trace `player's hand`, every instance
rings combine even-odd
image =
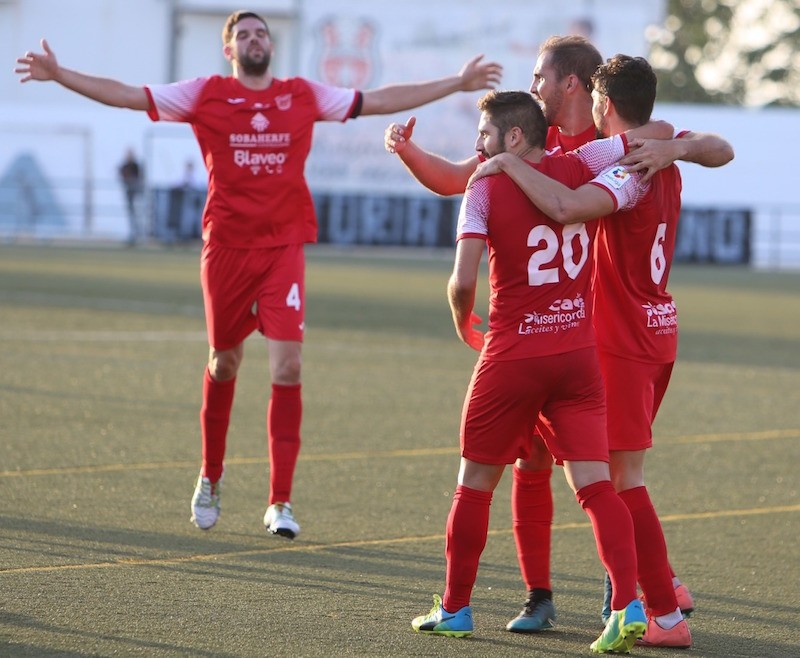
[[[474,182],[479,179],[484,177],[498,174],[504,171],[505,154],[501,153],[490,158],[480,163],[467,181],[467,189],[471,187]]]
[[[417,119],[412,115],[405,124],[392,123],[385,129],[384,141],[385,149],[390,153],[400,153],[404,150],[407,143],[411,138],[413,133],[413,129]]]
[[[644,139],[633,139],[628,142],[629,153],[618,162],[632,172],[640,171],[644,172],[642,181],[647,182],[659,170],[669,166],[680,156],[678,140]]]
[[[40,43],[44,52],[40,53],[26,52],[24,56],[16,60],[20,66],[13,71],[21,75],[20,82],[26,82],[31,80],[46,81],[55,79],[59,69],[59,65],[55,55],[49,46],[46,40],[42,39]]]
[[[459,72],[460,84],[461,91],[474,91],[484,89],[494,89],[501,82],[503,66],[495,62],[482,62],[484,55],[480,54],[467,62]]]
[[[474,326],[482,323],[482,318],[473,312],[470,315],[467,325],[460,328],[460,337],[468,346],[479,352],[483,349],[485,337],[483,332],[480,331]]]

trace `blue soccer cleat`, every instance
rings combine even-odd
[[[554,628],[556,617],[556,613],[554,605],[551,599],[545,599],[533,602],[530,598],[526,603],[523,609],[516,618],[508,622],[506,626],[506,630],[519,633],[535,633]]]
[[[454,637],[463,637],[472,635],[473,629],[472,615],[470,606],[465,606],[456,612],[450,613],[443,608],[441,598],[438,594],[433,596],[434,605],[428,614],[416,617],[411,623],[414,630],[421,633]]]

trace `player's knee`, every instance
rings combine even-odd
[[[232,350],[221,352],[212,352],[209,358],[208,367],[209,373],[214,380],[219,382],[231,380],[237,375],[241,360],[241,355]]]
[[[618,451],[611,451],[609,465],[612,484],[617,492],[644,486],[644,472],[643,453],[638,452]]]
[[[643,476],[622,471],[623,472],[616,471],[612,469],[611,476],[611,480],[615,490],[620,492],[639,487],[644,486],[644,480]]]
[[[301,379],[301,362],[299,357],[294,358],[283,358],[272,364],[271,371],[272,382],[276,384],[289,386],[299,384]]]

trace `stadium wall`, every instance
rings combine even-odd
[[[544,0],[507,0],[487,17],[483,2],[409,0],[403,4],[403,20],[397,22],[396,5],[384,0],[355,0],[332,3],[322,0],[278,0],[259,3],[258,10],[268,17],[277,46],[273,69],[278,76],[298,74],[336,84],[367,88],[398,81],[434,78],[457,71],[468,58],[480,52],[504,64],[504,88],[528,88],[539,43],[549,35],[585,30],[606,56],[619,52],[646,56],[645,27],[662,20],[664,1],[597,0],[554,5]],[[0,235],[7,239],[63,237],[120,240],[128,235],[122,196],[115,172],[127,148],[133,148],[143,160],[149,189],[148,219],[154,236],[163,236],[164,194],[181,179],[187,161],[202,172],[202,163],[191,131],[183,125],[155,124],[139,113],[100,106],[52,84],[29,83],[21,86],[12,74],[0,77]],[[655,114],[679,127],[720,133],[734,145],[737,159],[722,170],[707,170],[692,164],[682,164],[685,203],[678,257],[688,261],[728,263],[747,262],[759,267],[800,267],[800,203],[792,185],[788,150],[773,147],[800,129],[800,110],[658,105]],[[230,70],[221,53],[219,35],[224,17],[240,4],[218,0],[143,0],[133,3],[104,0],[5,0],[0,3],[0,53],[11,69],[14,60],[45,36],[64,65],[132,83],[157,83]],[[390,121],[407,119],[403,116],[367,117],[341,125],[319,124],[306,173],[319,207],[321,239],[341,243],[440,245],[450,244],[459,199],[440,199],[421,189],[396,158],[382,150],[383,130]],[[420,145],[457,160],[473,153],[478,93],[456,95],[415,112],[418,122],[415,135]]]

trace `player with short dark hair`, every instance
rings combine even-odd
[[[267,413],[270,472],[269,504],[263,521],[268,532],[294,539],[300,528],[291,509],[292,482],[300,446],[301,402],[301,352],[305,319],[304,244],[317,241],[317,223],[311,195],[303,175],[315,121],[345,121],[363,115],[386,114],[420,106],[456,92],[493,88],[501,78],[501,66],[476,56],[455,75],[426,82],[391,85],[365,91],[335,87],[298,77],[276,79],[269,68],[274,47],[266,20],[252,11],[231,13],[222,32],[224,57],[231,63],[232,75],[225,77],[216,75],[173,83],[134,86],[61,67],[46,41],[42,40],[43,53],[29,52],[17,60],[21,81],[50,80],[100,103],[147,112],[152,120],[187,122],[192,126],[209,173],[208,197],[203,216],[201,273],[210,355],[204,372],[201,414],[202,463],[191,505],[193,522],[201,529],[209,529],[218,521],[227,433],[237,374],[244,355],[244,340],[257,328],[267,339],[272,390]]]

